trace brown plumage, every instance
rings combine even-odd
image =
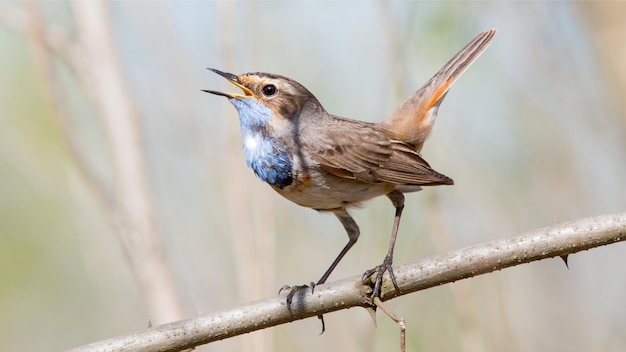
[[[454,184],[451,179],[432,169],[419,153],[434,124],[438,108],[453,83],[486,48],[493,39],[496,30],[489,30],[478,35],[447,63],[439,72],[409,98],[387,119],[379,123],[371,123],[343,118],[329,114],[311,92],[294,80],[279,75],[263,73],[247,73],[239,76],[211,69],[243,90],[243,94],[233,94],[211,91],[207,92],[227,97],[238,110],[243,138],[246,161],[259,177],[286,198],[302,206],[334,213],[343,225],[350,240],[317,283],[323,284],[335,267],[357,240],[360,230],[346,209],[385,194],[392,202],[396,210],[389,249],[383,263],[364,274],[364,280],[376,273],[372,298],[380,296],[384,271],[388,271],[393,284],[397,288],[391,265],[398,226],[404,204],[403,193],[420,190],[422,186],[449,185]],[[287,297],[290,303],[295,290]]]
[[[407,144],[401,141],[390,138],[389,133],[377,125],[359,121],[349,120],[331,116],[335,122],[326,124],[335,127],[327,129],[324,133],[313,133],[317,137],[313,142],[309,139],[304,146],[309,152],[313,160],[319,163],[321,168],[336,176],[353,179],[359,181],[389,183],[400,185],[449,185],[453,183],[451,179],[433,170],[421,156]]]

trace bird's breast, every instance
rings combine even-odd
[[[243,137],[243,147],[247,165],[252,168],[255,173],[262,181],[274,186],[281,188],[288,186],[293,183],[292,161],[283,144],[271,137],[265,135],[260,131],[242,131]]]

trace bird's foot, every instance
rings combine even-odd
[[[287,295],[286,302],[288,311],[293,315],[291,307],[295,294],[303,290],[310,288],[313,295],[316,284],[311,281],[309,285],[299,285],[293,286],[285,285],[279,289],[279,295],[284,291],[290,291]],[[322,329],[320,335],[325,332],[325,322],[322,314],[317,316],[321,321],[322,325]]]
[[[362,280],[364,283],[371,282],[371,277],[376,273],[376,277],[374,283],[373,291],[370,297],[373,303],[375,297],[381,298],[381,294],[383,278],[385,272],[388,272],[395,289],[399,290],[398,284],[397,284],[393,270],[392,265],[393,260],[392,256],[386,256],[383,263],[365,272],[362,277]]]
[[[315,284],[314,282],[310,282],[310,286],[308,285],[299,285],[293,286],[285,285],[279,289],[279,294],[283,293],[285,291],[289,291],[286,298],[286,302],[288,311],[292,314],[291,306],[293,301],[294,296],[300,291],[310,288],[311,290],[311,294],[313,294],[315,288]]]

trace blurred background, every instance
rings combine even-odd
[[[224,99],[203,93],[201,89],[237,91],[206,67],[238,73],[257,71],[278,73],[298,80],[313,92],[330,113],[372,122],[384,119],[481,30],[499,29],[492,45],[452,88],[439,112],[439,121],[422,153],[432,166],[456,181],[453,187],[435,187],[408,196],[395,254],[396,264],[574,219],[626,210],[626,3],[622,2],[198,2],[46,2],[2,1],[0,11],[0,351],[58,351],[141,329],[147,326],[219,310],[274,295],[282,285],[316,281],[348,240],[336,218],[290,204],[260,182],[244,164],[236,110]],[[388,304],[406,320],[408,351],[626,351],[626,244],[620,243],[569,256],[569,271],[558,258],[524,265],[395,299]],[[320,336],[318,319],[305,320],[199,347],[198,351],[386,351],[398,349],[398,327],[380,312],[376,329],[364,309],[350,309],[325,316],[327,332]],[[329,280],[358,274],[382,262],[388,243],[394,209],[385,197],[352,212],[362,229],[361,238]]]

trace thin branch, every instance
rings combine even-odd
[[[378,297],[374,297],[374,304],[379,308],[394,321],[398,324],[400,331],[400,352],[406,352],[406,331],[405,320],[401,317],[396,314],[383,302]]]
[[[393,268],[400,291],[395,291],[387,276],[383,288],[383,301],[402,295],[513,266],[543,259],[568,255],[581,251],[626,240],[626,213],[594,217],[558,224],[526,233],[520,236],[481,244],[424,259]],[[156,326],[140,332],[107,340],[76,348],[72,352],[101,351],[176,351],[224,339],[281,324],[353,307],[370,307],[368,293],[372,291],[370,285],[364,285],[360,275],[316,287],[313,295],[309,290],[300,290],[295,297],[290,314],[286,307],[285,294],[250,303],[192,319]]]

